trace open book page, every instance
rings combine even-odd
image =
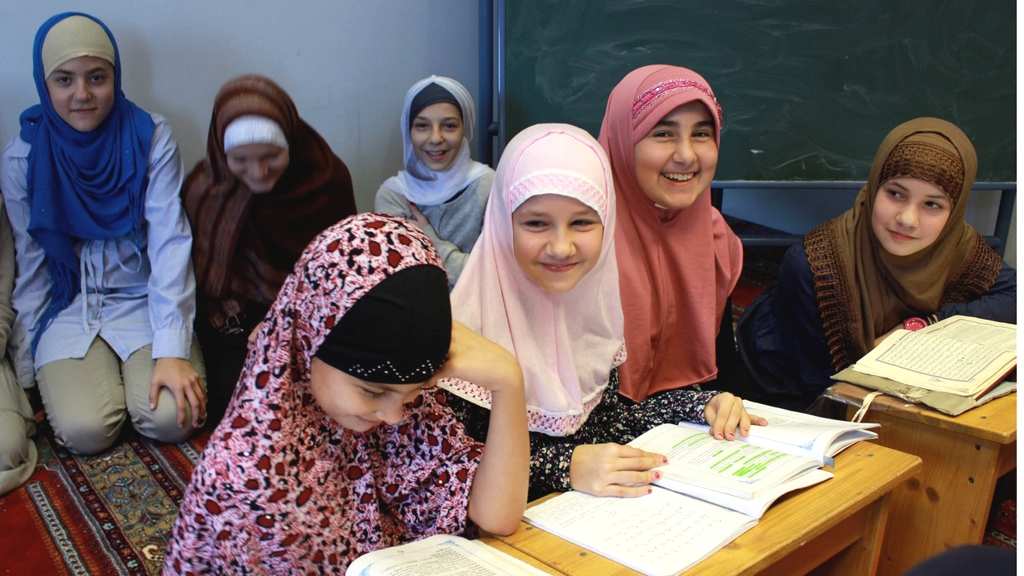
[[[978,396],[1003,378],[1016,364],[1016,325],[956,315],[917,332],[898,330],[853,365],[853,369],[862,373],[883,377],[922,388],[967,396]]]
[[[795,477],[820,466],[817,460],[743,442],[716,440],[704,427],[685,424],[665,424],[655,427],[628,444],[646,451],[664,454],[670,462],[658,468],[665,479],[681,483],[713,488],[720,492],[743,498],[750,499]]]
[[[371,552],[360,557],[351,564],[346,572],[347,576],[543,576],[545,573],[519,560],[481,542],[450,535],[436,535],[422,540]]]
[[[748,499],[718,492],[717,487],[706,487],[676,482],[666,477],[654,482],[659,486],[721,506],[725,507],[749,516],[760,518],[777,499],[792,491],[814,485],[834,477],[833,473],[820,469],[814,469],[786,481],[773,488],[761,492],[758,496]]]
[[[715,552],[755,525],[758,519],[673,492],[655,487],[652,494],[637,498],[596,497],[579,492],[566,492],[527,509],[525,515],[527,522],[650,576],[667,576],[679,573]]]
[[[851,445],[862,440],[876,439],[879,435],[869,429],[879,427],[878,423],[854,423],[820,417],[744,400],[744,405],[748,413],[763,417],[768,421],[768,426],[752,426],[749,437],[737,439],[816,459],[823,464],[834,467],[834,456]]]
[[[979,318],[964,316],[953,316],[919,330],[919,334],[928,334],[949,339],[967,341],[989,347],[1016,353],[1017,345],[1016,332],[1016,325]]]

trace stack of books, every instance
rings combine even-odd
[[[911,402],[922,403],[948,414],[955,415],[1016,389],[1016,325],[966,316],[953,316],[917,331],[898,330],[853,365],[835,375],[833,379],[852,383],[900,397]]]

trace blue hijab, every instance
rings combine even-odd
[[[121,65],[116,42],[109,29],[98,19],[84,13],[68,12],[53,16],[41,26],[35,38],[33,50],[33,77],[41,103],[25,110],[20,117],[21,129],[20,138],[32,146],[28,156],[27,191],[30,213],[28,232],[44,251],[50,277],[51,299],[49,306],[40,317],[32,344],[33,356],[40,336],[60,311],[69,305],[80,282],[79,261],[74,249],[74,241],[116,238],[131,234],[137,239],[141,233],[150,148],[155,125],[150,114],[126,99],[121,89]],[[63,121],[53,107],[46,85],[42,57],[43,44],[50,29],[65,18],[78,15],[91,19],[101,26],[109,38],[114,50],[114,102],[106,118],[93,131],[81,133]]]

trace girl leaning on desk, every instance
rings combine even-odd
[[[780,268],[778,283],[764,291],[744,312],[738,323],[738,340],[741,357],[752,379],[752,399],[794,410],[806,410],[831,383],[831,375],[855,362],[897,328],[916,329],[954,315],[965,315],[1016,324],[1016,273],[963,218],[977,167],[977,157],[969,138],[954,124],[935,118],[920,118],[901,124],[890,132],[876,153],[868,179],[849,211],[815,228],[786,252]]]
[[[379,214],[356,214],[330,227],[313,240],[283,284],[250,349],[233,400],[198,461],[175,522],[163,569],[164,574],[343,574],[351,560],[367,552],[439,534],[462,534],[471,523],[493,534],[511,534],[518,526],[527,500],[528,442],[522,373],[512,354],[452,321],[447,279],[439,256],[428,237],[403,218]],[[466,436],[433,383],[444,376],[481,382],[495,398],[489,426],[496,432],[485,447]]]

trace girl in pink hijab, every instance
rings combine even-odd
[[[710,188],[717,164],[723,112],[706,80],[687,68],[653,64],[631,72],[612,90],[598,139],[610,158],[617,196],[616,246],[628,358],[619,369],[620,393],[639,402],[658,392],[699,385],[714,389],[737,391],[746,389],[746,376],[741,368],[733,337],[729,297],[739,278],[742,266],[741,242],[711,203]]]
[[[524,372],[528,423],[531,431],[530,497],[572,489],[599,495],[640,496],[647,494],[665,457],[623,445],[656,425],[684,420],[710,424],[716,437],[732,439],[738,426],[744,436],[751,423],[740,402],[733,394],[675,389],[637,404],[619,394],[616,370],[629,350],[623,348],[623,320],[615,255],[616,201],[608,159],[596,141],[583,130],[566,124],[541,124],[526,129],[510,141],[500,161],[478,242],[451,296],[454,318],[515,354]],[[481,441],[488,436],[488,410],[492,405],[491,392],[466,380],[445,380],[441,385],[452,393],[449,403],[471,436]]]

